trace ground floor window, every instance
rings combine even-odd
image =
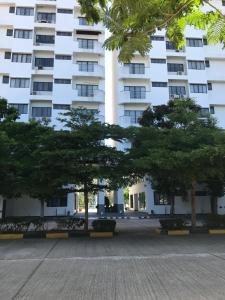
[[[145,210],[146,209],[146,205],[145,192],[141,192],[143,193],[139,193],[139,209]]]
[[[172,204],[169,202],[171,202],[169,197],[162,195],[156,192],[154,192],[154,205],[168,205]]]
[[[47,201],[47,207],[67,207],[67,195],[63,196],[58,196],[54,197],[50,200]]]
[[[134,208],[134,206],[133,195],[130,195],[130,208]]]

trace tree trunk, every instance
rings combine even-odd
[[[44,200],[40,200],[41,206],[40,212],[40,216],[43,221],[44,217]]]
[[[217,203],[218,197],[212,195],[210,199],[211,203],[211,213],[216,215],[217,213]]]
[[[6,202],[5,198],[2,202],[2,222],[5,222],[6,218]]]
[[[85,212],[85,222],[84,229],[87,233],[88,229],[88,219],[89,221],[88,212],[88,205],[89,201],[88,197],[88,193],[86,185],[84,187],[84,196]]]
[[[195,182],[192,183],[191,194],[191,222],[192,228],[193,230],[196,226],[196,198],[195,191],[196,193],[195,188]]]
[[[175,203],[175,198],[173,195],[170,199],[171,206],[170,207],[170,215],[173,216],[174,215]]]

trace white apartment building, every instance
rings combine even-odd
[[[159,31],[151,38],[153,46],[149,54],[143,57],[136,53],[131,63],[127,64],[117,64],[117,53],[114,54],[113,63],[114,68],[113,95],[113,122],[125,127],[132,125],[138,125],[138,119],[150,104],[155,106],[167,103],[169,99],[184,97],[189,97],[196,100],[198,104],[202,107],[202,114],[210,112],[217,120],[219,126],[225,128],[225,50],[222,49],[222,45],[208,45],[203,31],[189,27],[185,30],[186,46],[181,50],[176,50],[173,45],[165,36],[165,31]],[[130,209],[146,211],[150,213],[161,214],[166,214],[170,212],[170,205],[168,199],[164,199],[155,193],[152,189],[149,181],[145,180],[130,188],[130,201],[129,205]],[[210,212],[210,200],[203,191],[198,191],[197,213],[206,213]],[[182,213],[186,214],[191,212],[190,201],[186,201],[178,197],[175,200],[175,213]],[[225,213],[225,199],[221,198],[218,202],[218,213]],[[213,3],[225,13],[225,1],[217,0]],[[206,6],[205,10],[212,9]],[[119,200],[122,204],[123,199]]]
[[[51,125],[56,125],[57,129],[61,125],[56,119],[59,114],[64,112],[70,107],[77,107],[82,106],[95,111],[99,111],[99,119],[104,122],[105,114],[105,53],[102,47],[105,37],[105,30],[102,24],[92,25],[87,23],[86,19],[81,15],[78,3],[74,0],[14,0],[8,1],[0,0],[0,97],[6,98],[10,104],[18,109],[20,114],[20,120],[25,122],[31,119],[48,119]],[[6,215],[40,215],[40,205],[39,200],[23,199],[7,200]],[[70,193],[66,199],[54,199],[45,206],[45,215],[72,215],[76,208],[74,195]],[[104,195],[99,195],[99,202],[104,201]]]

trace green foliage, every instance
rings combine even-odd
[[[186,225],[185,221],[182,219],[176,218],[172,218],[174,219],[161,219],[159,220],[161,228],[163,229],[161,230],[177,230],[184,229]]]
[[[94,220],[92,223],[92,224],[94,231],[99,232],[114,232],[115,230],[116,225],[116,221],[114,220],[108,220],[101,219],[97,220]]]
[[[120,50],[119,56],[119,60],[125,62],[130,61],[137,50],[142,56],[150,51],[152,45],[150,36],[154,34],[159,30],[165,29],[167,36],[174,44],[178,48],[183,47],[185,43],[184,34],[184,30],[187,24],[192,25],[197,29],[206,30],[207,39],[211,43],[216,43],[220,42],[225,46],[225,17],[218,7],[210,1],[206,0],[182,0],[178,1],[174,0],[140,0],[136,1],[130,0],[78,0],[82,8],[82,13],[86,14],[88,20],[96,22],[103,21],[104,25],[109,29],[111,35],[106,41],[104,45],[108,50]],[[211,9],[204,13],[202,9],[205,4]]]

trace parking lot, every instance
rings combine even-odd
[[[198,234],[182,237],[176,237],[154,234],[153,227],[158,224],[156,220],[118,220],[117,229],[118,233],[113,239],[91,239],[87,237],[77,237],[66,240],[31,239],[14,241],[0,241],[0,299],[66,299],[87,300],[91,299],[104,300],[115,300],[158,299],[162,300],[173,299],[197,300],[206,299],[214,300],[225,299],[225,236],[212,236],[205,234]]]

